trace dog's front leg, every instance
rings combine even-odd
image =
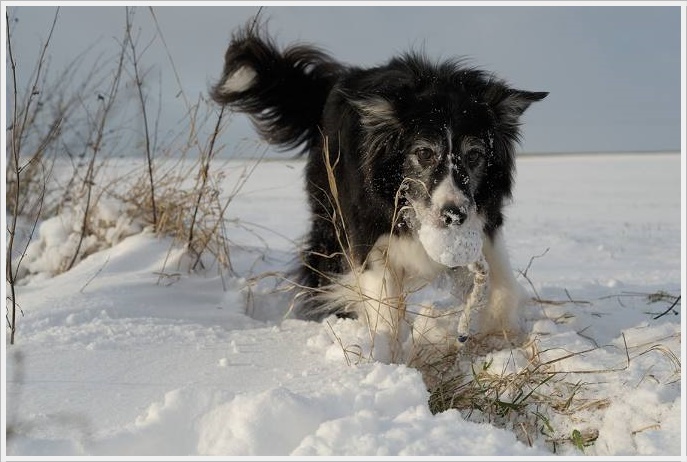
[[[464,308],[458,320],[457,338],[460,343],[464,343],[468,339],[470,328],[470,323],[472,315],[479,312],[487,302],[489,282],[489,267],[484,257],[468,265],[468,269],[473,279],[472,287],[464,304]]]
[[[497,230],[492,239],[488,237],[483,242],[483,254],[489,266],[489,293],[487,305],[479,314],[477,325],[478,330],[481,334],[500,333],[507,337],[516,336],[522,332],[523,328],[521,321],[521,312],[527,297],[526,291],[517,281],[514,276],[501,230]]]

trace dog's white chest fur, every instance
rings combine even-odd
[[[319,298],[325,311],[330,305],[346,305],[346,311],[354,313],[378,332],[398,332],[410,326],[409,315],[406,311],[406,302],[409,296],[442,276],[450,274],[450,269],[429,257],[421,242],[416,238],[405,236],[391,236],[387,234],[380,237],[366,259],[365,264],[339,277]],[[448,334],[464,340],[470,330],[482,333],[506,330],[517,331],[517,308],[522,302],[522,289],[513,277],[505,247],[498,233],[493,241],[486,239],[479,253],[484,256],[467,267],[472,278],[473,287],[454,287],[451,292],[465,292],[466,298],[462,303],[463,315],[456,319],[458,325],[455,332]],[[490,308],[484,313],[479,312],[475,326],[470,326],[470,311],[474,308],[480,308],[486,304]],[[452,282],[463,285],[470,284],[463,276]]]

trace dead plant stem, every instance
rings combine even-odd
[[[209,145],[207,150],[204,154],[201,162],[199,175],[200,185],[197,189],[198,193],[195,204],[189,229],[188,243],[189,249],[195,251],[193,244],[194,242],[194,229],[197,221],[200,205],[203,198],[209,174],[209,169],[210,163],[214,155],[214,148],[216,140],[219,134],[224,113],[225,107],[222,106],[216,120],[215,128],[211,136]],[[195,270],[200,261],[200,253],[199,251],[197,257],[192,267]]]
[[[92,189],[94,185],[95,175],[95,162],[98,154],[102,147],[105,131],[105,127],[114,104],[118,91],[122,73],[128,38],[126,33],[122,43],[118,58],[116,70],[114,74],[108,94],[103,103],[104,105],[100,113],[99,119],[96,120],[97,126],[95,139],[89,143],[92,153],[84,180],[84,185],[86,189],[86,200],[79,239],[71,260],[65,269],[66,272],[73,267],[77,260],[85,237],[88,230],[88,222],[91,204]]]
[[[14,190],[14,201],[10,226],[8,230],[9,238],[6,254],[6,277],[10,287],[10,301],[11,305],[10,314],[5,316],[10,328],[10,346],[15,344],[17,303],[16,296],[16,276],[22,261],[21,257],[16,266],[12,266],[12,258],[14,251],[18,218],[20,211],[20,200],[21,168],[20,163],[22,140],[26,127],[31,104],[35,96],[39,94],[38,85],[45,60],[45,56],[53,35],[59,14],[59,6],[55,12],[48,36],[42,48],[38,62],[32,87],[28,92],[26,102],[23,106],[23,117],[21,123],[18,123],[18,98],[19,94],[17,86],[16,62],[13,52],[9,15],[6,11],[6,21],[7,27],[6,31],[8,54],[11,71],[13,103],[11,145],[11,161],[13,165],[12,172],[16,186]],[[40,198],[39,211],[35,217],[33,227],[26,246],[28,246],[40,216],[45,192],[45,184],[43,184],[43,191]]]
[[[18,95],[16,73],[16,62],[14,58],[11,39],[9,15],[6,11],[6,15],[8,50],[8,55],[10,63],[13,87],[13,126],[11,142],[11,152],[14,165],[12,170],[17,184],[15,191],[14,209],[12,215],[10,229],[8,230],[9,238],[6,260],[6,268],[7,278],[10,286],[11,320],[8,319],[10,330],[10,344],[13,345],[15,340],[16,324],[16,310],[17,306],[15,286],[15,270],[12,266],[12,255],[14,247],[14,240],[16,232],[19,201],[19,184],[20,180],[19,159],[19,152],[17,140],[17,97]]]
[[[126,8],[126,31],[128,43],[131,50],[131,58],[134,71],[134,77],[143,120],[144,137],[145,145],[145,150],[148,172],[151,195],[151,200],[153,229],[157,230],[157,212],[155,200],[155,187],[153,173],[153,165],[149,124],[146,106],[146,101],[143,92],[143,82],[139,71],[138,60],[138,55],[136,49],[136,44],[131,34],[131,14],[128,6]]]

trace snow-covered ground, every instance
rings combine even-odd
[[[262,161],[227,210],[234,276],[212,270],[200,274],[185,271],[183,254],[170,240],[139,232],[83,260],[69,271],[51,278],[41,272],[68,239],[70,223],[47,222],[29,260],[35,273],[17,292],[21,309],[15,346],[5,343],[7,455],[445,455],[539,456],[564,455],[684,455],[681,350],[682,304],[666,314],[672,296],[681,295],[681,162],[678,154],[523,157],[519,159],[514,201],[507,211],[507,240],[514,267],[526,273],[518,279],[541,302],[530,302],[525,314],[529,337],[521,344],[499,349],[466,350],[460,359],[473,367],[518,372],[535,356],[556,379],[540,388],[551,394],[549,403],[569,402],[556,409],[544,399],[526,405],[531,428],[516,419],[491,420],[479,410],[451,410],[433,415],[428,408],[429,394],[417,369],[394,362],[357,321],[330,319],[320,324],[288,318],[290,295],[273,289],[280,273],[290,268],[308,217],[302,185],[302,161]],[[226,190],[231,190],[242,170],[240,161],[227,164]],[[421,297],[441,300],[440,288],[428,288]]]

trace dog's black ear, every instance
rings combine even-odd
[[[550,93],[546,92],[533,92],[501,87],[497,87],[487,94],[489,102],[498,114],[507,121],[515,124],[519,118],[530,105],[545,98]]]
[[[506,97],[501,104],[505,106],[509,112],[517,116],[519,116],[529,107],[531,103],[539,101],[545,98],[550,93],[546,92],[534,92],[509,89]]]
[[[374,96],[362,96],[349,98],[349,101],[360,115],[362,125],[369,130],[381,129],[399,126],[400,124],[393,106],[392,102],[385,98],[376,95]]]
[[[369,166],[376,158],[389,150],[394,145],[402,131],[402,124],[392,102],[383,96],[366,94],[346,98],[359,117],[362,133],[362,166]]]

